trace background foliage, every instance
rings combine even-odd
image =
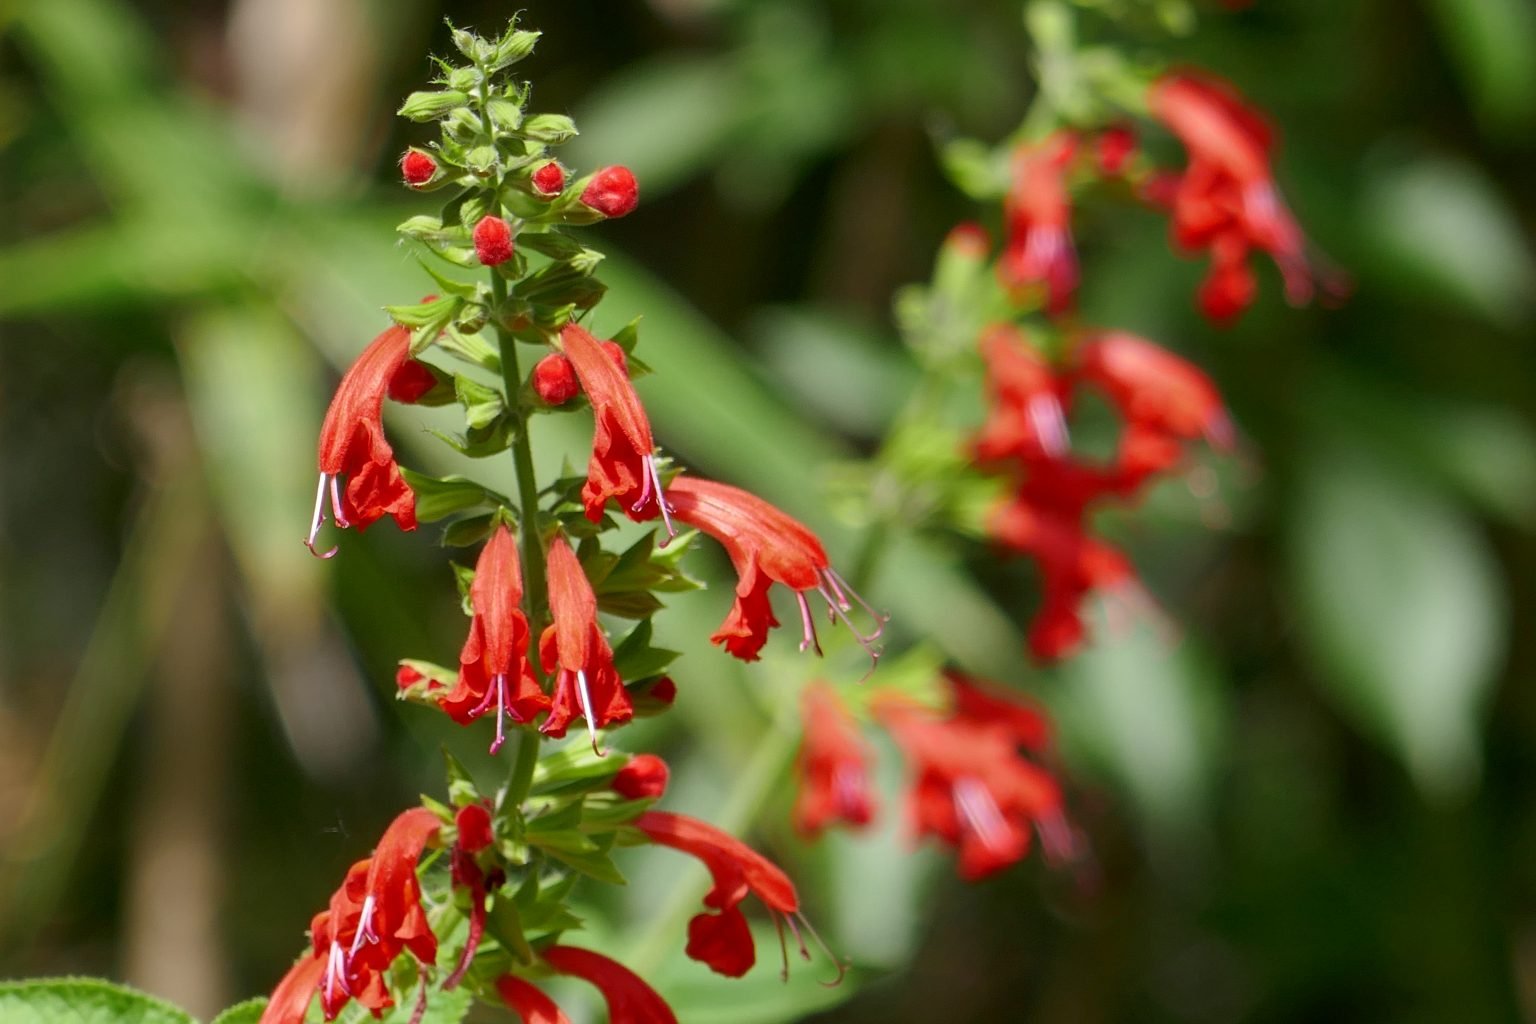
[[[1536,14],[1520,0],[1261,0],[1245,10],[1202,9],[1193,34],[1167,36],[1180,4],[1100,0],[1080,17],[1084,33],[1146,56],[1190,60],[1233,78],[1285,128],[1278,174],[1307,230],[1357,281],[1341,310],[1285,309],[1274,280],[1236,330],[1216,333],[1192,311],[1199,266],[1169,257],[1159,217],[1119,210],[1081,224],[1086,319],[1139,331],[1195,357],[1221,384],[1248,444],[1207,499],[1168,484],[1121,534],[1179,631],[1175,649],[1144,622],[1051,673],[1024,664],[1017,629],[1036,592],[1031,578],[931,540],[899,536],[872,593],[907,634],[1045,699],[1060,718],[1075,807],[1095,857],[1076,873],[1029,867],[978,887],[961,886],[941,858],[907,853],[894,813],[883,835],[803,847],[786,830],[781,774],[794,742],[793,710],[771,679],[806,670],[781,636],[764,673],[749,674],[702,642],[719,616],[719,590],[678,597],[659,640],[684,651],[678,713],[646,728],[679,768],[674,804],[753,835],[794,868],[834,943],[864,966],[847,990],[827,995],[804,970],[784,987],[766,966],[732,984],[681,958],[670,943],[703,881],[675,858],[635,856],[605,947],[652,977],[687,1021],[786,1020],[853,995],[817,1020],[1501,1020],[1536,1016],[1536,705],[1530,624],[1536,595],[1532,196],[1519,187],[1536,152]],[[407,210],[393,162],[411,136],[391,112],[447,43],[440,15],[494,30],[506,5],[355,0],[17,0],[0,7],[0,758],[0,974],[92,973],[128,979],[203,1015],[268,988],[298,949],[308,917],[388,818],[437,775],[441,721],[392,702],[391,665],[402,653],[450,653],[462,628],[433,537],[373,530],[323,566],[301,548],[315,430],[336,371],[418,285],[410,260],[385,242]],[[642,182],[641,210],[606,230],[609,331],[644,312],[645,396],[663,442],[701,470],[759,490],[852,551],[857,527],[827,514],[838,459],[870,448],[912,377],[888,315],[892,290],[925,277],[937,240],[971,208],[943,179],[933,143],[959,133],[1000,138],[1022,115],[1032,79],[1018,4],[908,0],[655,0],[608,4],[534,4],[525,21],[547,33],[531,65],[540,107],[578,117],[572,164],[628,163]],[[582,442],[553,423],[538,443],[551,471]],[[449,471],[438,448],[400,435],[414,463]]]

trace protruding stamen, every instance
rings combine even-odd
[[[664,524],[667,536],[658,546],[664,548],[677,535],[671,519],[672,509],[665,497],[654,456],[648,455],[642,458],[642,491],[640,497],[631,507],[631,511],[638,513],[644,508],[648,500],[654,497]]]
[[[848,629],[855,639],[871,659],[870,673],[872,673],[882,652],[874,643],[883,629],[883,625],[878,625],[874,633],[867,635],[862,633],[852,622],[847,613],[841,609],[835,599],[829,592],[827,585],[823,584],[817,588],[817,592],[823,597],[832,612]],[[868,672],[864,678],[868,678]]]
[[[378,937],[372,926],[372,919],[376,906],[375,896],[370,893],[365,898],[361,911],[354,939],[347,954],[348,962],[355,957],[365,941],[369,943],[378,943]]]
[[[582,709],[594,754],[600,757],[606,757],[606,751],[600,749],[594,723],[594,716],[589,687],[584,670],[577,670],[575,674],[577,685],[578,700]]]
[[[1070,447],[1070,433],[1060,403],[1054,394],[1042,393],[1031,397],[1026,405],[1026,413],[1042,448],[1048,455],[1057,456],[1065,454]]]
[[[829,566],[820,572],[824,581],[831,585],[839,597],[851,596],[853,600],[875,624],[875,630],[866,637],[870,642],[882,637],[884,625],[889,621],[889,615],[878,612],[866,601],[861,596],[837,571]],[[841,606],[844,611],[850,610],[848,604],[844,603]]]
[[[354,997],[345,976],[346,968],[346,959],[340,943],[333,939],[328,953],[327,964],[323,980],[326,1001],[334,1003],[336,988],[349,998]]]
[[[781,949],[781,981],[787,983],[789,976],[789,968],[787,944],[784,929],[784,918],[775,912],[772,916]]]
[[[795,917],[810,935],[816,946],[824,953],[837,969],[837,977],[829,982],[819,982],[825,987],[836,987],[841,984],[845,977],[849,966],[840,959],[830,948],[803,912],[796,910]],[[809,961],[810,955],[793,919],[787,919],[800,944],[802,956]]]
[[[494,702],[496,710],[496,734],[488,752],[495,755],[505,742],[504,723],[508,700],[506,677],[504,673],[499,673],[492,677],[491,683],[480,703],[468,712],[469,718],[477,718],[489,710]]]
[[[345,529],[351,526],[342,510],[342,504],[339,489],[339,476],[331,475],[330,480],[330,492],[333,520],[339,529]]]
[[[817,656],[822,656],[823,652],[819,642],[810,610],[808,601],[803,591],[796,591],[796,598],[800,610],[803,626],[803,637],[799,647],[800,652],[806,651],[808,647],[814,649]]]
[[[967,776],[956,779],[953,788],[955,806],[959,815],[988,848],[996,850],[1002,847],[1009,826],[988,789],[980,780]]]
[[[319,477],[315,502],[310,529],[305,542],[306,547],[317,557],[328,559],[334,556],[338,549],[334,546],[326,552],[322,553],[316,550],[315,543],[324,520],[324,503],[326,486],[328,478],[327,474],[322,473]]]

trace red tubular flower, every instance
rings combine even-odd
[[[629,168],[615,165],[601,169],[594,175],[580,196],[582,203],[609,218],[622,217],[633,211],[638,203],[638,184]]]
[[[804,739],[796,764],[799,790],[793,814],[797,831],[808,837],[818,835],[830,822],[839,821],[858,827],[866,826],[873,818],[873,805],[868,776],[868,750],[855,723],[829,685],[815,682],[806,689],[803,698]]]
[[[629,800],[658,799],[663,795],[669,780],[669,767],[660,757],[650,754],[640,754],[632,758],[629,763],[614,776],[610,786],[613,791]]]
[[[410,186],[419,186],[431,180],[437,171],[437,162],[424,151],[412,148],[407,150],[403,155],[400,162],[400,168],[403,180]]]
[[[908,809],[917,835],[934,835],[959,851],[958,871],[965,880],[976,881],[1020,861],[1030,849],[1032,831],[1039,829],[1049,855],[1065,854],[1069,848],[1059,787],[1048,773],[1021,757],[1005,727],[961,718],[943,719],[897,695],[882,695],[875,700],[874,709],[910,761],[914,777]]]
[[[326,958],[311,952],[300,958],[280,981],[272,993],[257,1024],[302,1024],[326,966]]]
[[[614,666],[612,651],[597,621],[597,599],[578,559],[564,538],[556,537],[548,548],[547,565],[550,609],[553,621],[541,637],[539,655],[544,671],[554,676],[554,690],[549,714],[540,731],[555,738],[564,736],[570,720],[578,715],[586,720],[594,751],[599,753],[595,729],[633,718],[633,704]]]
[[[642,521],[659,511],[670,537],[676,533],[671,524],[671,509],[664,498],[654,455],[655,446],[647,416],[626,375],[592,335],[577,324],[568,324],[561,332],[561,345],[593,407],[594,437],[587,482],[581,493],[587,518],[594,522],[601,520],[603,506],[612,497],[631,519]],[[647,509],[654,503],[655,511]]]
[[[786,922],[796,938],[802,957],[809,959],[809,952],[798,928],[802,923],[822,948],[826,948],[799,910],[798,895],[792,882],[778,867],[740,841],[712,825],[687,816],[658,811],[646,811],[633,823],[654,842],[683,852],[701,860],[715,883],[703,900],[707,910],[691,919],[686,954],[724,976],[741,977],[755,962],[755,947],[749,927],[738,905],[750,894],[757,896],[772,913],[782,941]],[[787,977],[788,957],[784,948],[784,972]],[[833,956],[841,977],[844,966]]]
[[[473,227],[472,238],[477,258],[484,266],[495,266],[506,262],[512,258],[514,251],[514,244],[510,227],[504,219],[495,215],[486,215]]]
[[[389,825],[371,857],[354,865],[326,911],[316,916],[310,931],[315,958],[324,962],[317,983],[326,1020],[332,1020],[349,1000],[356,1000],[377,1015],[394,1003],[384,979],[395,958],[406,949],[424,964],[435,963],[437,947],[422,906],[416,866],[427,843],[439,834],[442,825],[434,813],[420,806],[403,812]]]
[[[1078,378],[1103,388],[1127,423],[1179,439],[1191,440],[1205,436],[1215,447],[1228,448],[1233,442],[1233,428],[1213,381],[1198,367],[1156,344],[1125,332],[1103,332],[1092,337],[1075,351],[1075,372]]]
[[[439,698],[441,707],[455,720],[465,725],[494,707],[496,711],[496,735],[489,749],[494,755],[504,743],[504,718],[510,715],[515,722],[527,722],[550,703],[532,672],[527,655],[529,628],[520,607],[522,584],[516,541],[505,524],[499,524],[478,558],[475,577],[470,587],[470,603],[474,613],[461,655],[458,682],[452,691]]]
[[[1137,141],[1135,131],[1127,124],[1116,124],[1105,129],[1094,139],[1094,157],[1097,170],[1103,177],[1114,177],[1122,174],[1136,149]]]
[[[1056,314],[1067,310],[1078,282],[1078,267],[1070,230],[1071,206],[1065,178],[1078,142],[1074,135],[1060,131],[1037,145],[1020,146],[1014,155],[1012,184],[1004,203],[1006,238],[997,268],[1004,287],[1017,291],[1036,284],[1045,286],[1047,311]]]
[[[470,855],[477,854],[490,846],[493,840],[492,818],[489,808],[484,803],[472,803],[464,806],[456,812],[455,823],[458,833],[457,846]]]
[[[956,717],[975,724],[996,726],[1006,733],[1016,745],[1028,751],[1039,753],[1047,751],[1052,745],[1052,728],[1043,708],[1001,688],[950,669],[944,674],[952,697]]]
[[[549,997],[531,983],[510,975],[506,975],[496,980],[495,985],[498,993],[509,1008],[519,1015],[524,1024],[570,1024],[569,1020]]]
[[[592,951],[575,947],[552,946],[542,951],[543,960],[558,972],[588,981],[602,993],[609,1010],[611,1024],[677,1024],[675,1015],[659,994],[637,975],[612,959]]]
[[[1248,247],[1269,252],[1283,275],[1288,299],[1295,305],[1309,301],[1314,289],[1314,278],[1305,257],[1306,240],[1275,187],[1270,161],[1274,143],[1272,130],[1259,113],[1244,103],[1229,83],[1204,75],[1181,73],[1163,76],[1153,85],[1148,98],[1151,112],[1181,140],[1189,153],[1189,168],[1178,180],[1171,197],[1174,239],[1184,250],[1213,249],[1213,273],[1202,288],[1202,304],[1208,316],[1221,323],[1245,308],[1251,296],[1251,280],[1244,272]]]
[[[986,386],[992,400],[987,419],[974,440],[973,449],[978,460],[988,464],[1014,458],[1029,463],[1048,457],[1059,457],[1069,449],[1069,436],[1061,402],[1060,385],[1050,366],[1029,344],[1023,330],[1012,324],[997,324],[985,329],[978,344],[987,369]]]
[[[822,544],[809,529],[774,506],[745,491],[724,484],[682,475],[669,486],[667,495],[677,518],[715,538],[726,550],[739,577],[734,608],[711,640],[744,661],[756,660],[770,628],[779,626],[767,596],[774,581],[795,590],[803,625],[802,651],[810,647],[821,651],[805,592],[814,590],[826,601],[830,615],[843,621],[873,661],[880,655],[873,643],[882,633],[885,618],[874,611],[831,566]],[[862,635],[849,619],[854,601],[876,622],[873,632]]]
[[[552,160],[538,166],[530,175],[530,180],[534,194],[543,199],[553,199],[563,191],[565,182],[565,170],[557,161]]]
[[[409,357],[410,330],[397,324],[378,334],[343,376],[322,423],[316,456],[320,473],[310,531],[304,543],[316,555],[315,541],[324,519],[326,491],[329,484],[331,517],[338,528],[354,526],[361,530],[385,515],[392,515],[401,530],[416,528],[415,496],[404,481],[383,430],[382,407],[386,395],[398,401],[415,401],[432,385],[423,381],[432,374]],[[334,547],[319,557],[331,557],[337,551]],[[341,478],[346,477],[345,491],[341,490]]]

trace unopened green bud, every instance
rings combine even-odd
[[[531,53],[541,34],[536,31],[521,31],[511,29],[498,41],[488,62],[490,70],[498,70],[524,59]]]
[[[462,91],[467,93],[478,87],[483,79],[482,73],[475,67],[453,68],[447,76],[447,83],[451,89]]]
[[[430,121],[444,116],[462,107],[468,98],[464,92],[453,90],[442,91],[420,91],[411,93],[398,111],[399,115],[418,122]]]
[[[522,129],[523,135],[528,139],[554,145],[564,143],[578,134],[574,121],[567,116],[556,114],[538,114],[526,119]]]
[[[481,41],[475,34],[466,30],[455,28],[452,32],[452,40],[456,49],[465,57],[471,60],[476,60],[478,45]]]
[[[495,148],[491,146],[479,146],[470,150],[465,156],[465,167],[478,177],[486,177],[494,172],[497,162],[497,154]]]
[[[502,98],[492,98],[487,105],[487,110],[494,124],[499,128],[510,131],[515,131],[521,126],[523,119],[523,111],[520,105],[508,99]]]
[[[483,134],[483,124],[480,118],[471,110],[466,107],[461,107],[453,112],[444,123],[444,132],[450,139],[461,144],[471,144]]]

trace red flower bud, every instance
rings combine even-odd
[[[456,814],[455,823],[459,832],[458,845],[465,853],[473,855],[490,846],[493,840],[492,818],[489,811],[483,804],[475,803],[460,808]]]
[[[669,768],[662,759],[652,754],[642,754],[636,756],[614,776],[611,785],[612,790],[627,799],[635,800],[660,798],[664,793],[669,779]]]
[[[677,691],[676,685],[670,676],[664,676],[653,685],[648,692],[648,696],[665,704],[670,705],[675,702]]]
[[[618,165],[604,168],[596,173],[580,196],[582,203],[609,218],[621,217],[633,211],[638,203],[638,186],[633,174],[628,168]]]
[[[509,225],[500,216],[486,215],[473,228],[473,240],[478,260],[485,266],[495,266],[510,260],[513,254],[513,241]]]
[[[404,181],[410,186],[419,186],[431,180],[437,172],[438,165],[430,155],[423,151],[413,148],[406,151],[401,157],[400,168]]]
[[[532,172],[530,179],[534,194],[542,198],[551,199],[557,196],[563,191],[565,183],[565,171],[558,162],[552,160],[541,165]]]
[[[532,375],[533,389],[542,401],[551,406],[561,406],[580,392],[580,386],[570,360],[562,354],[552,353],[536,363]]]
[[[1118,176],[1124,171],[1128,162],[1136,150],[1137,142],[1135,132],[1129,125],[1117,124],[1109,127],[1099,134],[1094,143],[1094,155],[1099,173],[1106,177]]]
[[[600,346],[603,350],[627,378],[628,375],[627,356],[623,348],[615,341],[603,341]]]
[[[390,399],[405,404],[411,404],[418,401],[436,386],[437,378],[426,364],[413,359],[407,359],[389,383],[387,394]]]

